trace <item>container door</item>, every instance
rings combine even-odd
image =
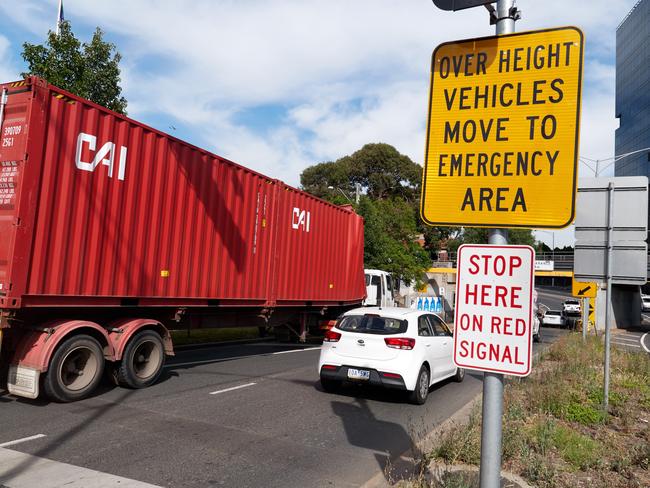
[[[0,100],[2,104],[0,108],[0,253],[0,296],[5,295],[11,286],[11,272],[18,219],[18,205],[20,194],[22,176],[25,160],[27,133],[27,117],[29,104],[30,92],[13,90],[8,85],[0,86]]]

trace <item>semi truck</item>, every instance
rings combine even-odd
[[[387,293],[387,278],[375,269],[365,278],[363,264],[363,219],[349,206],[337,206],[60,89],[35,76],[0,86],[0,369],[6,376],[9,393],[33,399],[43,393],[61,403],[88,397],[107,372],[122,387],[143,388],[156,382],[167,356],[174,355],[170,329],[221,326],[292,326],[303,333],[321,320],[331,320],[348,309],[362,305],[367,295],[366,279],[374,289],[374,303]]]

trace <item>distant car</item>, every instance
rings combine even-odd
[[[650,295],[643,295],[642,293],[641,297],[641,301],[642,311],[645,312],[650,312]]]
[[[561,311],[549,310],[545,312],[542,318],[543,325],[548,326],[552,326],[565,327],[566,323],[565,319]]]
[[[579,315],[581,311],[581,306],[579,300],[573,299],[568,299],[563,302],[563,312],[567,315]]]
[[[344,382],[367,384],[409,392],[409,400],[417,405],[425,403],[431,385],[448,378],[461,382],[464,378],[464,369],[456,367],[453,361],[453,339],[451,330],[440,317],[427,311],[402,308],[371,308],[356,308],[341,316],[334,327],[326,333],[320,355],[319,366],[320,381],[324,391],[334,391]]]

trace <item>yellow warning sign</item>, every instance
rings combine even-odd
[[[433,52],[427,138],[420,214],[426,223],[437,226],[456,226],[561,228],[570,224],[574,218],[583,55],[583,33],[575,26],[445,43]]]
[[[597,283],[589,282],[579,282],[573,279],[572,284],[572,295],[575,297],[582,298],[586,297],[591,298],[595,298],[597,293],[597,289],[598,287]]]

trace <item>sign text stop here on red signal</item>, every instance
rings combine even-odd
[[[529,246],[496,246],[466,245],[459,248],[454,343],[454,361],[461,367],[525,376],[530,372],[532,345],[532,304],[534,251]]]

